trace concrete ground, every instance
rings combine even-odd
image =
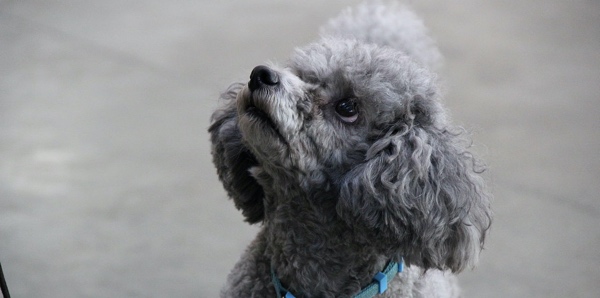
[[[69,0],[0,0],[0,259],[13,297],[214,297],[256,229],[247,225],[224,193],[211,163],[207,127],[219,93],[233,80],[246,80],[253,66],[269,61],[283,61],[293,48],[315,39],[318,26],[352,1],[255,1],[115,0],[93,1]],[[476,147],[491,166],[490,179],[494,194],[495,223],[478,269],[460,275],[466,297],[600,297],[600,2],[591,0],[463,1],[412,1],[434,35],[447,61],[441,75],[445,81],[446,102],[455,120],[474,131]]]

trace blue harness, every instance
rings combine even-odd
[[[397,274],[402,272],[404,267],[402,258],[399,262],[390,261],[383,272],[379,272],[374,276],[373,281],[362,289],[354,298],[371,298],[386,291],[387,289],[388,282],[392,280]],[[277,277],[272,266],[271,270],[272,280],[277,294],[277,298],[296,298],[292,293],[282,286],[280,281]]]

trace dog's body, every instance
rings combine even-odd
[[[222,292],[222,297],[277,297],[273,277],[297,297],[352,297],[361,291],[388,262],[403,259],[408,266],[391,280],[386,291],[378,297],[457,297],[459,293],[454,274],[475,264],[491,221],[488,195],[475,160],[469,152],[461,130],[451,126],[441,105],[435,77],[428,69],[436,66],[440,56],[420,20],[411,12],[402,7],[367,3],[340,15],[323,28],[321,40],[295,52],[284,68],[260,66],[254,69],[249,84],[233,84],[222,97],[223,106],[214,113],[210,129],[214,160],[219,176],[229,195],[251,224],[262,222],[262,229],[232,271]]]

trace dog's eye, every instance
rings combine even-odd
[[[336,114],[338,114],[342,121],[349,123],[352,123],[356,121],[358,117],[358,108],[356,103],[354,99],[343,99],[338,101],[335,107]]]

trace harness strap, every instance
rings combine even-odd
[[[402,259],[398,262],[390,261],[383,271],[376,274],[372,282],[363,288],[354,298],[372,298],[379,294],[384,293],[387,289],[388,282],[392,280],[397,274],[402,272],[404,268],[403,260]],[[285,288],[281,284],[275,273],[273,266],[271,266],[272,281],[276,290],[277,298],[295,298],[295,296]]]

